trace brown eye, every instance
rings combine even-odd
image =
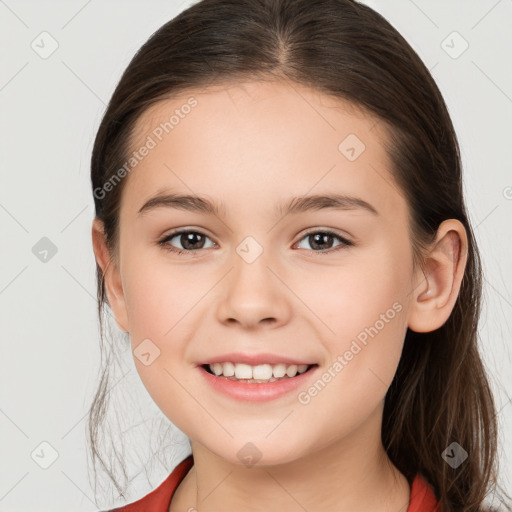
[[[158,244],[164,247],[164,249],[181,254],[187,252],[193,252],[204,248],[205,241],[208,237],[200,232],[184,230],[172,233],[164,238]],[[176,247],[168,242],[176,238],[183,248]]]
[[[333,242],[336,240],[342,242],[336,246],[333,250],[344,247],[353,245],[353,243],[337,234],[329,231],[314,231],[306,234],[306,236],[301,240],[307,240],[314,252],[324,252],[329,251],[332,247]]]

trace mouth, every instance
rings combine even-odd
[[[209,374],[220,379],[234,381],[248,384],[253,383],[262,384],[294,379],[313,370],[319,364],[300,364],[302,365],[280,363],[274,364],[262,364],[253,366],[248,364],[227,362],[221,363],[215,363],[205,364],[199,365]]]
[[[207,363],[203,362],[197,365],[204,382],[214,393],[223,395],[235,400],[248,403],[265,402],[279,399],[288,400],[291,393],[302,387],[306,387],[317,375],[320,370],[319,364],[307,364],[303,361],[294,361],[278,362],[287,358],[279,359],[275,356],[265,357],[258,355],[258,364],[235,363],[228,361],[222,363],[220,357],[214,362]],[[243,355],[238,357],[234,360],[244,359]],[[225,360],[225,356],[220,356]],[[246,362],[249,357],[245,357]]]

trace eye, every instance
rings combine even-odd
[[[198,250],[204,248],[204,243],[207,236],[200,232],[188,230],[179,230],[181,231],[176,231],[168,235],[157,243],[166,250],[179,254],[189,253],[193,253]],[[177,248],[167,242],[169,242],[178,236],[179,243],[182,244],[183,249]]]
[[[352,242],[341,236],[331,231],[326,230],[324,231],[319,230],[317,231],[311,231],[304,236],[301,240],[307,239],[313,248],[318,248],[321,250],[316,250],[313,252],[318,252],[322,254],[333,252],[337,250],[342,249],[345,247],[354,245]],[[341,242],[336,248],[332,250],[327,250],[331,247],[327,247],[332,243],[335,238]]]
[[[164,249],[177,254],[195,253],[204,248],[205,239],[210,238],[200,232],[189,230],[179,230],[168,235],[157,243],[164,248]],[[315,231],[311,231],[304,236],[301,241],[307,239],[313,248],[313,252],[317,252],[321,254],[329,253],[350,246],[354,245],[351,241],[329,230],[319,230]],[[168,242],[177,237],[183,248],[176,247]],[[332,250],[329,246],[336,239],[341,243]],[[213,246],[217,245],[213,241]]]

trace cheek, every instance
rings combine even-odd
[[[144,386],[160,410],[176,425],[186,427],[186,419],[193,421],[187,416],[190,404],[186,406],[188,394],[185,390],[193,386],[190,373],[183,370],[188,340],[191,338],[191,320],[195,307],[203,293],[204,286],[193,282],[194,277],[162,263],[138,262],[134,260],[125,266],[127,279],[124,287],[130,323],[130,340],[136,369]]]
[[[157,261],[135,259],[126,265],[126,282],[124,286],[126,303],[133,334],[137,336],[152,337],[165,340],[173,335],[188,314],[193,314],[193,309],[211,286],[208,279],[200,278],[197,272],[186,271],[178,265],[167,264],[160,256]]]
[[[345,385],[352,389],[358,389],[357,396],[364,396],[372,390],[378,394],[385,390],[391,382],[400,358],[407,325],[407,304],[411,269],[406,255],[397,253],[392,247],[384,247],[360,257],[349,265],[332,270],[331,275],[324,275],[320,281],[316,279],[311,282],[317,291],[309,295],[314,299],[310,307],[330,330],[323,329],[324,334],[322,338],[331,363],[338,359],[344,368],[335,373],[341,377],[336,379],[341,387]]]
[[[402,255],[395,254],[391,248],[382,247],[350,256],[337,267],[331,267],[315,274],[315,278],[300,283],[301,277],[295,286],[302,287],[302,292],[308,299],[317,316],[329,327],[334,338],[338,340],[342,338],[352,337],[379,321],[381,314],[393,317],[399,306],[392,307],[396,302],[404,309],[404,301],[408,291],[410,270],[407,258]]]
[[[389,274],[379,281],[372,279],[367,272],[352,272],[343,279],[331,281],[332,293],[324,295],[316,304],[317,310],[325,312],[326,324],[335,332],[322,336],[325,351],[328,356],[319,378],[310,389],[302,390],[301,403],[312,401],[305,409],[315,411],[315,415],[324,425],[331,425],[327,429],[334,438],[341,432],[347,434],[364,421],[381,404],[394,377],[400,358],[407,324],[400,279],[396,280]],[[358,293],[350,293],[357,287]]]

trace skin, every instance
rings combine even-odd
[[[382,122],[344,102],[308,88],[283,82],[246,82],[192,92],[199,104],[130,172],[122,195],[118,260],[110,260],[99,221],[94,220],[92,233],[95,257],[105,273],[108,300],[119,327],[130,334],[133,351],[148,337],[161,353],[149,366],[134,358],[141,380],[163,413],[190,438],[195,464],[174,494],[169,511],[261,510],[298,511],[405,511],[410,499],[410,485],[388,458],[380,441],[384,397],[397,369],[407,327],[422,333],[437,329],[449,318],[458,294],[466,262],[467,240],[463,225],[453,218],[443,222],[425,258],[425,272],[413,269],[408,204],[390,172],[391,164],[382,144],[386,133]],[[318,363],[321,373],[349,349],[354,338],[396,303],[402,308],[307,405],[299,403],[295,392],[269,402],[247,403],[219,395],[204,383],[194,363],[226,352],[270,352]],[[372,204],[379,215],[360,209],[342,210],[327,209],[275,217],[275,205],[294,196],[334,192],[355,195]],[[227,205],[220,216],[161,207],[138,217],[139,207],[163,189],[203,196]],[[189,91],[146,110],[138,122],[131,142],[134,149],[193,94]],[[157,243],[177,227],[205,234],[204,245],[196,240],[197,256],[173,254]],[[328,229],[355,243],[340,249],[339,239],[327,240],[324,255],[304,231]],[[350,162],[337,147],[352,132],[367,146],[357,159]],[[264,249],[250,265],[236,252],[237,246],[249,235]],[[250,441],[261,451],[261,459],[251,468],[243,464],[236,453]],[[177,236],[166,244],[183,249],[183,238]]]

